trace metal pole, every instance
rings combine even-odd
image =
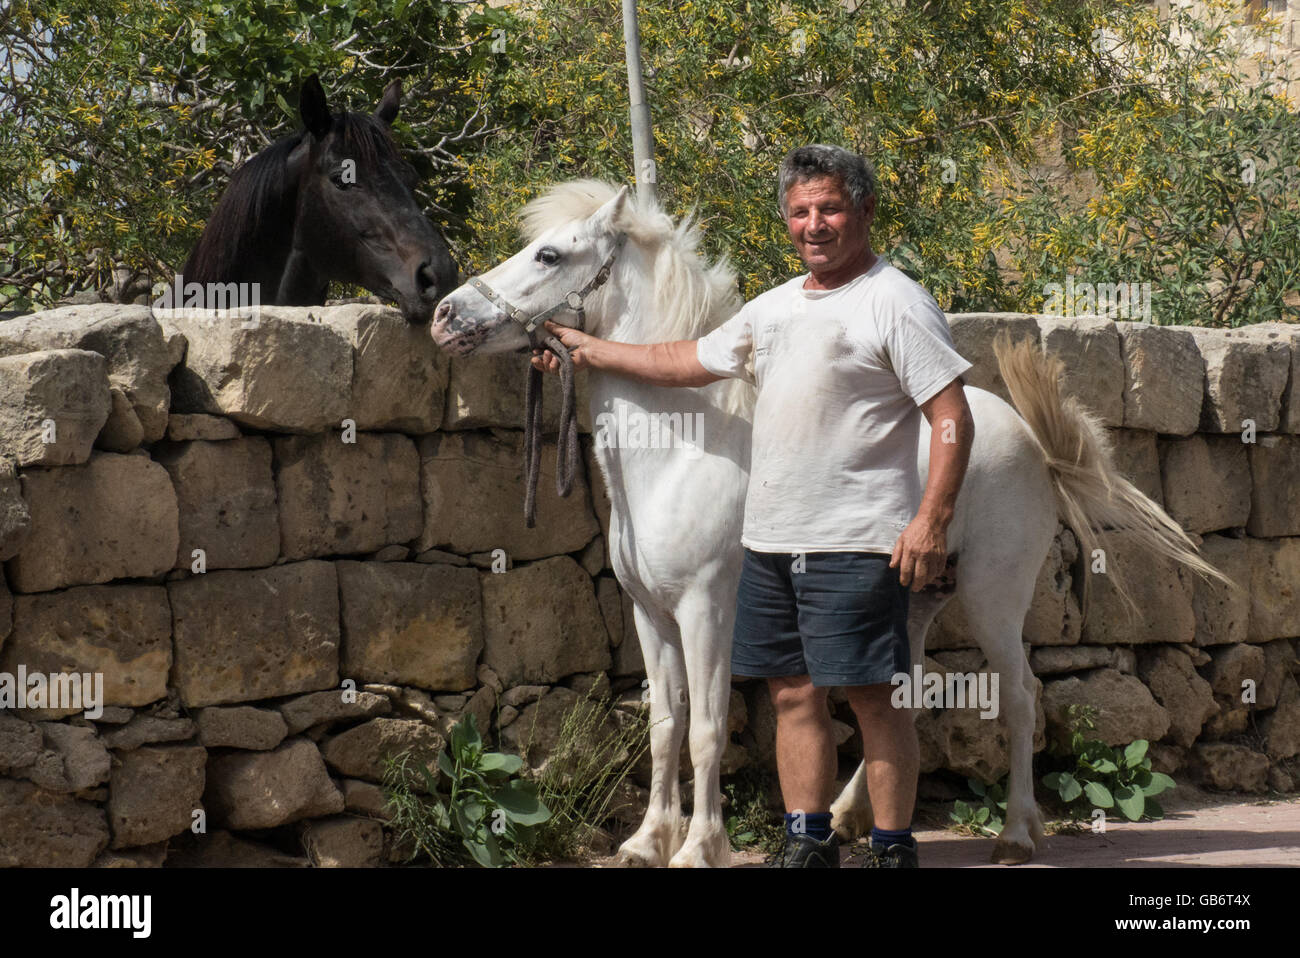
[[[638,196],[643,202],[655,199],[656,174],[650,116],[642,79],[639,30],[637,17],[636,0],[622,0],[622,9],[630,107],[630,122],[634,159],[634,170]]]

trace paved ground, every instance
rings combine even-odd
[[[1036,859],[1022,868],[1221,866],[1300,866],[1300,795],[1270,802],[1255,796],[1214,794],[1179,784],[1180,796],[1175,800],[1170,792],[1161,796],[1167,817],[1159,822],[1132,823],[1110,819],[1105,835],[1086,832],[1048,836]],[[1003,868],[989,863],[995,839],[964,836],[949,830],[931,827],[917,830],[922,867]],[[745,853],[732,856],[737,867],[755,867],[762,862],[762,855]],[[850,866],[861,863],[846,850],[841,861]],[[937,807],[928,810],[935,819]]]

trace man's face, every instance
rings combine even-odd
[[[869,198],[865,210],[853,204],[839,177],[823,176],[796,183],[789,188],[786,195],[786,222],[791,239],[805,265],[813,273],[834,273],[862,256],[869,243],[869,228],[874,215],[875,197]]]

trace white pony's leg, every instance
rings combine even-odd
[[[859,762],[857,769],[849,782],[831,806],[832,826],[843,838],[850,841],[869,834],[874,822],[867,785],[865,762]],[[951,593],[945,594],[923,592],[909,596],[908,632],[911,663],[923,662],[925,638],[934,619],[951,598]],[[920,709],[912,709],[913,722],[920,715]]]
[[[1006,718],[1009,740],[1010,770],[1006,822],[990,857],[994,863],[1017,864],[1029,861],[1043,832],[1039,810],[1033,794],[1032,766],[1035,719],[1034,681],[1022,643],[1022,626],[1032,598],[1034,584],[1041,558],[1031,563],[1029,550],[1013,555],[1002,553],[1000,561],[972,562],[959,580],[959,591],[974,637],[987,658],[989,671],[999,674],[1000,711]]]
[[[720,592],[706,587],[689,593],[679,604],[676,617],[681,632],[689,685],[690,713],[689,744],[694,777],[694,806],[686,841],[669,863],[671,867],[727,867],[730,862],[730,844],[722,814],[720,788],[720,766],[727,739],[727,717],[730,694],[730,653],[735,614],[735,604],[714,605],[711,596]]]
[[[682,740],[687,724],[687,701],[686,668],[675,627],[666,617],[651,614],[634,598],[634,618],[649,681],[650,703],[650,749],[652,760],[652,777],[647,812],[637,832],[621,845],[617,857],[618,864],[635,867],[656,867],[666,865],[682,843],[683,831],[679,778],[679,759]]]

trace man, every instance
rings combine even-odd
[[[944,314],[925,290],[871,251],[869,233],[876,206],[875,177],[865,159],[837,146],[813,145],[793,150],[781,163],[778,197],[790,238],[809,272],[751,300],[732,318],[699,340],[637,346],[600,340],[567,327],[546,324],[572,352],[575,366],[599,368],[666,385],[699,386],[728,377],[748,377],[757,387],[751,469],[742,539],[745,548],[732,655],[732,674],[767,678],[776,714],[778,771],[786,809],[787,841],[775,864],[784,867],[838,867],[838,839],[829,826],[837,761],[827,701],[829,686],[843,686],[860,725],[873,812],[872,863],[886,867],[917,867],[917,852],[910,830],[920,760],[912,716],[891,706],[892,676],[909,672],[908,587],[917,592],[942,572],[947,562],[946,532],[969,457],[974,427],[959,377],[972,365],[956,353]],[[916,459],[922,413],[932,425],[928,481],[922,496]],[[532,362],[541,369],[559,368],[554,355],[538,353]]]

